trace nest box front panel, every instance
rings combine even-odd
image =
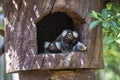
[[[79,0],[70,0],[69,2],[65,0],[40,0],[32,1],[34,0],[25,1],[15,0],[13,1],[4,1],[5,21],[5,49],[7,65],[7,72],[16,72],[16,71],[40,69],[42,70],[61,69],[71,69],[88,68],[92,68],[96,69],[104,67],[103,63],[102,46],[102,30],[98,27],[93,30],[89,30],[89,24],[91,23],[92,19],[87,16],[93,9],[99,11],[101,8],[100,4],[102,3],[100,1],[92,0],[87,1]],[[82,49],[77,47],[78,45],[82,45]],[[96,1],[99,4],[96,6],[94,6]],[[70,37],[66,37],[66,35],[73,35]],[[74,39],[71,44],[70,40],[74,38]],[[91,1],[95,1],[92,4]],[[76,43],[72,43],[75,41],[76,39]],[[60,35],[60,39],[58,39],[59,37]],[[67,33],[70,32],[71,34]],[[8,8],[11,7],[11,9]],[[62,39],[61,37],[62,34]],[[52,46],[54,47],[49,47]],[[78,50],[81,49],[80,51]]]

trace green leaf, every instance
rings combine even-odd
[[[93,10],[92,9],[92,13],[95,18],[98,18],[97,13]]]
[[[108,13],[106,9],[103,9],[102,12],[102,16],[103,18],[107,18],[108,17]]]
[[[105,37],[104,40],[104,42],[107,44],[109,44],[115,41],[113,37],[107,36],[109,37]]]
[[[118,19],[117,24],[119,28],[120,26],[120,21]]]
[[[120,39],[119,39],[115,41],[118,42],[116,43],[120,44]]]
[[[96,12],[98,16],[102,16],[102,14],[98,12]]]
[[[113,3],[108,3],[106,6],[107,9],[110,10],[111,10],[112,6]]]
[[[95,18],[92,13],[89,13],[88,16],[94,18]]]
[[[97,21],[93,21],[90,25],[90,27],[89,25],[90,29],[92,29],[96,27],[100,21],[98,19]]]
[[[89,13],[88,16],[93,18],[97,18],[98,20],[98,16],[102,16],[102,14],[94,11],[93,9],[92,13]]]
[[[115,21],[112,21],[112,24],[115,29],[117,26]]]
[[[103,27],[108,29],[109,28],[108,23],[109,25],[108,21],[103,21],[102,24]]]

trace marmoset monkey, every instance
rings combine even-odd
[[[57,36],[59,37],[55,40],[61,42],[62,49],[62,53],[71,52],[71,51],[73,47],[76,43],[78,39],[78,33],[76,31],[72,31],[68,29],[64,30],[60,35],[61,36]]]
[[[59,42],[45,42],[44,45],[45,53],[61,53],[61,43]]]

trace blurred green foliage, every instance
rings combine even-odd
[[[99,24],[101,24],[101,26],[100,26],[103,30],[103,44],[104,54],[105,68],[102,72],[100,71],[97,72],[97,75],[100,77],[96,80],[120,80],[120,6],[118,4],[114,3],[108,3],[104,9],[102,9],[101,13],[99,12],[97,12],[93,10],[92,11],[89,15],[91,17],[95,19],[95,21],[91,22],[90,27],[89,25],[90,29],[96,28],[95,27]]]
[[[95,19],[97,19],[90,24],[90,29],[94,29],[93,28],[97,26],[95,25],[101,24],[101,28],[103,28],[103,30],[104,34],[102,34],[106,37],[104,37],[105,39],[103,40],[107,40],[107,44],[111,43],[115,41],[115,42],[120,43],[120,6],[118,4],[114,3],[109,3],[105,6],[107,7],[101,10],[103,11],[101,13],[97,12],[96,13],[93,9],[92,11],[93,12],[89,14],[89,16]]]
[[[4,30],[4,26],[3,23],[0,23],[0,30]]]

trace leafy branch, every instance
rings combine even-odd
[[[120,44],[120,6],[118,4],[114,3],[109,3],[105,6],[107,7],[101,10],[103,11],[100,13],[93,10],[92,9],[92,13],[89,14],[89,16],[97,20],[94,20],[96,21],[91,22],[90,27],[89,25],[90,29],[96,28],[95,27],[99,24],[101,24],[101,28],[103,28],[104,34],[103,33],[104,37],[105,39],[106,37],[105,41],[107,38],[108,43],[116,42]]]

